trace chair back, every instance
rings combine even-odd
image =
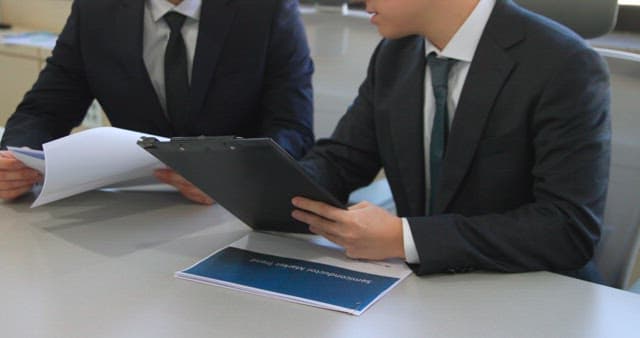
[[[617,0],[513,0],[520,5],[532,11],[550,18],[572,29],[586,39],[598,37],[603,35],[611,31],[615,25],[617,17],[618,7]]]
[[[600,243],[596,252],[595,260],[606,284],[620,288],[625,288],[629,286],[632,268],[638,253],[640,230],[640,135],[640,101],[637,96],[640,91],[640,55],[604,49],[597,49],[609,65],[611,77],[612,93],[611,115],[612,121],[612,153],[608,194],[605,210],[604,224]]]
[[[599,50],[609,65],[612,84],[612,155],[609,186],[601,239],[595,255],[595,261],[606,284],[620,288],[628,287],[631,272],[637,252],[640,221],[640,135],[637,131],[640,127],[640,103],[637,99],[640,88],[640,56],[609,50]],[[618,0],[513,0],[523,7],[554,20],[568,27],[586,39],[595,38],[606,34],[612,30],[616,22],[618,10]]]

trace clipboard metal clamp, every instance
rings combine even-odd
[[[178,149],[184,151],[183,144],[197,144],[203,142],[210,141],[221,142],[226,145],[225,141],[231,141],[242,140],[244,137],[232,136],[199,136],[197,137],[175,137],[171,138],[169,142],[173,143],[178,145]],[[142,136],[136,143],[144,149],[156,149],[157,145],[161,143],[161,141],[154,137]],[[236,146],[230,146],[231,149],[234,150]]]
[[[154,137],[150,137],[142,136],[137,142],[138,145],[145,149],[152,149],[156,147],[156,143],[159,141]]]

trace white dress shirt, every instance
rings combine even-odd
[[[453,65],[449,74],[447,104],[449,116],[449,127],[453,124],[454,116],[463,87],[472,61],[478,45],[495,4],[495,0],[480,0],[475,9],[455,34],[442,51],[425,38],[425,57],[434,51],[438,57],[454,59],[458,61]],[[426,66],[424,86],[425,90],[424,99],[424,149],[430,149],[430,141],[431,131],[435,114],[435,101],[429,67]],[[406,262],[416,264],[420,262],[414,239],[407,219],[403,217],[403,239]],[[427,201],[430,194],[429,156],[425,154],[425,175]]]
[[[199,28],[199,23],[202,0],[185,0],[176,6],[165,0],[146,0],[145,4],[144,19],[143,44],[143,59],[152,84],[156,93],[162,108],[166,113],[166,100],[164,67],[165,51],[170,35],[170,28],[163,18],[164,15],[171,11],[179,12],[187,17],[181,31],[186,45],[187,54],[188,77],[190,82]]]

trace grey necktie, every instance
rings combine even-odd
[[[430,70],[435,100],[435,113],[431,133],[430,152],[429,150],[430,179],[429,214],[433,214],[434,203],[438,193],[439,182],[446,149],[449,130],[449,120],[447,104],[449,72],[456,60],[447,58],[438,58],[436,54],[432,52],[427,56],[427,64]]]
[[[173,11],[166,14],[164,18],[170,28],[171,32],[165,53],[165,61],[164,65],[167,114],[172,123],[174,130],[177,135],[184,135],[186,131],[186,124],[188,108],[189,88],[187,57],[186,46],[181,31],[183,25],[186,19],[184,15]]]

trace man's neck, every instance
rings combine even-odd
[[[450,0],[447,2],[441,2],[441,6],[435,10],[430,12],[431,15],[424,21],[428,23],[424,27],[423,34],[431,43],[439,49],[443,50],[474,10],[480,0]]]
[[[168,0],[171,4],[176,5],[176,6],[183,2],[183,0]]]

